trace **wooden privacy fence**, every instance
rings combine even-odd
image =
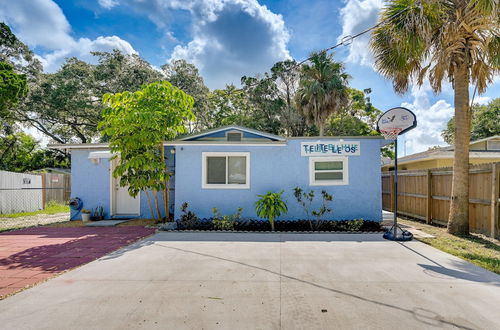
[[[398,213],[407,216],[423,220],[429,223],[434,223],[446,225],[448,217],[452,182],[452,168],[440,168],[428,170],[408,170],[398,171]],[[471,232],[479,233],[494,237],[500,237],[499,229],[500,169],[500,162],[471,166],[469,173],[469,223]],[[393,187],[394,177],[394,172],[382,172],[382,197],[384,210],[393,211],[394,195]]]
[[[43,196],[43,202],[45,206],[47,202],[53,201],[57,202],[61,204],[65,204],[69,201],[71,190],[71,176],[68,174],[42,173],[41,176],[42,176]]]

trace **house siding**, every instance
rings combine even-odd
[[[110,163],[108,159],[100,159],[98,164],[92,163],[88,157],[90,152],[96,150],[82,149],[75,149],[71,151],[71,174],[72,178],[71,183],[71,198],[78,197],[83,201],[83,208],[91,210],[98,206],[103,206],[106,219],[110,217]],[[152,218],[145,193],[141,192],[140,197],[140,214],[137,218]],[[175,156],[170,153],[171,147],[167,147],[166,153],[168,169],[172,172],[175,160]],[[79,211],[71,210],[71,220],[81,220],[81,215]],[[174,192],[172,188],[170,195],[170,206],[171,212],[173,212],[174,202]],[[163,215],[164,214],[163,199],[163,194],[159,193],[160,208]],[[176,180],[172,177],[171,186],[173,188]]]
[[[254,205],[258,195],[271,191],[276,192],[284,190],[283,197],[287,204],[289,209],[288,213],[279,218],[284,219],[303,219],[307,216],[302,208],[295,200],[293,193],[293,188],[298,186],[305,190],[314,190],[317,195],[313,208],[320,208],[320,192],[324,189],[333,195],[332,211],[326,218],[340,220],[361,218],[367,220],[382,221],[380,151],[381,139],[361,139],[351,138],[343,141],[360,141],[360,148],[361,152],[359,156],[348,156],[349,185],[327,186],[309,186],[309,157],[301,156],[301,142],[311,142],[311,139],[299,139],[289,140],[285,146],[179,146],[176,150],[175,218],[179,219],[181,214],[180,207],[183,202],[188,202],[190,210],[196,213],[198,217],[207,218],[212,216],[212,208],[217,207],[222,214],[233,214],[239,206],[243,208],[243,218],[257,218],[254,209]],[[250,189],[202,189],[202,152],[250,152]],[[340,139],[321,139],[320,142],[337,141]]]

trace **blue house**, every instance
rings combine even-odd
[[[290,209],[281,219],[305,219],[306,215],[293,196],[293,187],[300,187],[304,190],[314,190],[319,194],[322,189],[333,195],[332,212],[328,215],[329,219],[345,220],[358,219],[381,221],[382,217],[380,151],[385,142],[381,137],[366,136],[348,137],[297,137],[287,138],[238,126],[228,126],[164,143],[168,169],[174,174],[170,182],[170,209],[179,220],[181,204],[188,202],[190,210],[201,218],[212,216],[212,208],[217,207],[222,214],[234,214],[239,207],[243,208],[243,218],[257,218],[253,207],[258,195],[271,191],[277,192],[283,190],[283,197]],[[125,187],[119,187],[119,181],[111,175],[115,160],[109,160],[112,156],[106,144],[75,144],[71,145],[51,145],[52,148],[66,149],[71,152],[72,168],[72,197],[79,197],[87,209],[103,206],[107,217],[151,217],[145,194],[132,198]],[[74,212],[72,216],[77,220],[80,215]]]

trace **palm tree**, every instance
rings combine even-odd
[[[409,84],[415,82],[420,86],[427,76],[434,93],[440,92],[443,79],[447,78],[452,84],[454,89],[455,119],[455,140],[452,189],[448,225],[448,232],[454,234],[465,234],[469,233],[468,211],[469,201],[468,197],[470,124],[469,87],[472,82],[479,93],[483,93],[500,69],[500,17],[498,0],[391,0],[381,12],[380,23],[374,30],[371,41],[371,46],[375,55],[375,68],[385,77],[392,80],[395,91],[401,94],[407,91]]]
[[[320,52],[316,53],[312,53],[309,60],[312,64],[306,64],[302,66],[301,75],[299,86],[296,96],[296,103],[298,107],[302,112],[308,125],[314,124],[319,130],[320,137],[324,135],[324,127],[329,117],[334,113],[346,106],[348,102],[348,82],[349,76],[344,70],[344,65],[340,62],[335,62],[332,55],[325,52]]]

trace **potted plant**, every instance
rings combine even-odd
[[[103,220],[104,218],[104,211],[103,206],[99,206],[95,208],[93,212],[93,216],[91,218],[92,221],[96,221]]]
[[[82,209],[81,211],[82,221],[85,222],[89,221],[90,219],[91,211],[87,209]]]

